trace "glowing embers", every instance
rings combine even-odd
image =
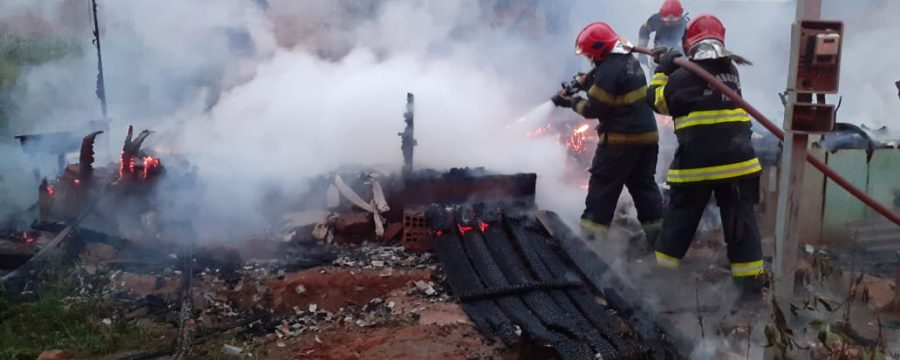
[[[29,245],[33,244],[36,240],[36,238],[35,233],[28,231],[24,231],[22,234],[22,240],[25,244]]]
[[[570,133],[567,139],[565,139],[564,143],[570,152],[577,154],[583,153],[586,149],[585,144],[589,137],[594,135],[588,132],[590,128],[590,123],[584,122],[578,126],[573,129]]]
[[[134,158],[126,155],[125,151],[122,151],[121,154],[118,174],[120,181],[124,177],[126,173],[129,174],[133,174],[135,171],[135,162]]]
[[[461,235],[464,235],[469,232],[475,229],[474,228],[473,226],[468,226],[460,225],[458,224],[457,226]]]
[[[161,171],[161,164],[159,159],[145,153],[141,150],[141,146],[144,141],[151,133],[149,130],[143,130],[136,136],[133,135],[133,126],[129,126],[121,154],[119,168],[119,180],[145,181],[150,179]]]
[[[526,133],[525,136],[529,138],[536,138],[556,134],[559,143],[565,145],[569,152],[577,156],[593,148],[589,144],[599,142],[599,136],[594,132],[588,131],[592,128],[590,120],[581,120],[574,123],[564,123],[556,125],[549,123]]]
[[[145,181],[151,179],[161,171],[161,163],[160,159],[149,155],[142,155],[144,156],[126,158],[123,156],[119,169],[119,180],[125,179]]]
[[[459,224],[456,225],[461,235],[464,235],[476,229],[476,226],[470,226]],[[490,226],[487,222],[479,222],[477,229],[483,234]],[[437,235],[441,237],[442,233],[439,229]]]
[[[539,137],[544,135],[551,129],[552,125],[550,123],[546,124],[546,125],[526,133],[526,137],[533,138]]]
[[[146,180],[151,174],[155,174],[158,169],[159,169],[160,165],[160,160],[149,155],[143,157],[143,163],[142,180]]]

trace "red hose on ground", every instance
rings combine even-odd
[[[784,141],[784,132],[760,112],[724,83],[713,76],[698,65],[683,57],[675,58],[676,64],[701,77],[718,90],[733,100],[737,105],[745,110],[762,125],[782,141]],[[864,192],[854,186],[819,159],[807,154],[806,160],[825,175],[863,203],[895,224],[900,225],[900,214],[895,213]],[[652,50],[634,47],[632,51],[652,55]]]

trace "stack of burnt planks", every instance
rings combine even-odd
[[[464,310],[483,335],[489,339],[498,338],[508,345],[527,343],[551,349],[560,359],[637,359],[649,357],[650,349],[641,343],[637,335],[609,310],[600,304],[572,266],[566,260],[554,240],[533,217],[525,215],[508,215],[497,209],[481,207],[475,209],[464,207],[445,208],[435,206],[425,214],[434,232],[432,243],[452,289],[461,302]]]

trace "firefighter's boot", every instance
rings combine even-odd
[[[582,237],[590,241],[595,241],[599,240],[601,241],[606,240],[609,229],[607,225],[596,223],[588,219],[581,219],[580,227]]]
[[[738,305],[750,303],[758,303],[763,301],[763,290],[769,286],[768,277],[764,274],[754,276],[734,277],[733,278],[734,283],[739,290],[741,295],[738,300]]]
[[[648,252],[653,250],[658,239],[661,234],[663,222],[662,218],[657,220],[651,221],[642,224],[642,229],[644,233],[645,245]]]

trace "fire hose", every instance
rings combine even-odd
[[[783,131],[733,90],[724,83],[693,62],[683,57],[679,57],[674,60],[675,64],[688,70],[704,79],[712,86],[730,98],[740,107],[745,110],[763,126],[783,142],[785,135]],[[828,166],[822,161],[807,153],[806,160],[825,175],[863,203],[895,224],[900,226],[900,214],[895,213],[864,192],[853,185],[843,177]],[[632,51],[649,55],[654,55],[650,49],[633,46]]]

